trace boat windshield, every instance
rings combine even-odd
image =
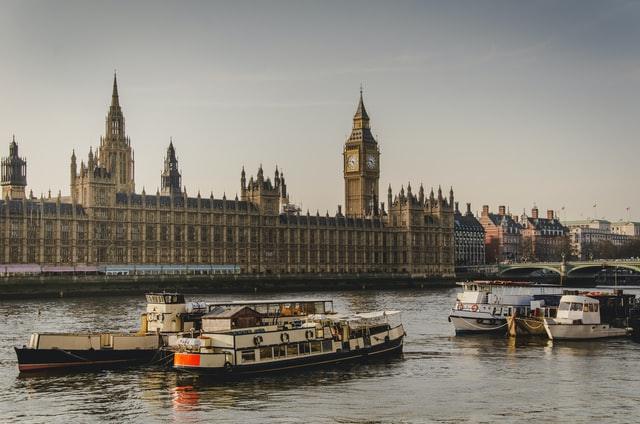
[[[570,310],[573,311],[583,311],[583,304],[581,303],[573,303],[572,301]]]
[[[570,308],[570,303],[566,302],[561,302],[559,306],[559,310],[562,311],[568,311]]]

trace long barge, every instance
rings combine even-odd
[[[263,321],[254,309],[245,307],[216,311],[203,317],[203,333],[200,337],[183,339],[174,348],[174,367],[179,371],[229,378],[328,365],[396,354],[402,351],[405,332],[398,311],[383,311],[350,315],[326,314],[309,315],[305,319],[288,323],[273,324]]]

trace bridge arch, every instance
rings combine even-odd
[[[509,274],[515,274],[519,272],[527,272],[528,275],[536,271],[545,270],[553,272],[561,276],[562,274],[561,270],[557,267],[552,266],[550,265],[536,264],[532,264],[512,266],[508,266],[500,271],[499,275],[504,276],[509,276]]]
[[[615,269],[620,268],[627,269],[631,270],[640,274],[640,266],[632,264],[605,262],[600,263],[596,263],[580,265],[571,268],[567,273],[568,276],[572,274],[576,271],[583,271],[587,269],[592,269],[597,272],[603,269]]]

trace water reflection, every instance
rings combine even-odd
[[[177,410],[188,410],[214,407],[221,408],[246,407],[250,408],[267,403],[274,398],[293,396],[313,388],[324,387],[337,393],[341,393],[341,386],[350,383],[367,384],[367,379],[375,379],[392,376],[397,371],[396,367],[402,363],[403,357],[399,355],[394,357],[370,360],[365,363],[343,364],[324,369],[310,369],[293,372],[280,373],[245,379],[225,380],[214,377],[179,373],[175,373],[175,386],[171,388],[173,408]]]

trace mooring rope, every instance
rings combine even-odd
[[[485,327],[477,326],[476,325],[471,323],[466,319],[462,317],[458,317],[461,319],[466,323],[472,327],[477,329],[484,330],[496,330],[506,326],[507,324],[506,322],[503,324],[499,326],[490,328]]]

